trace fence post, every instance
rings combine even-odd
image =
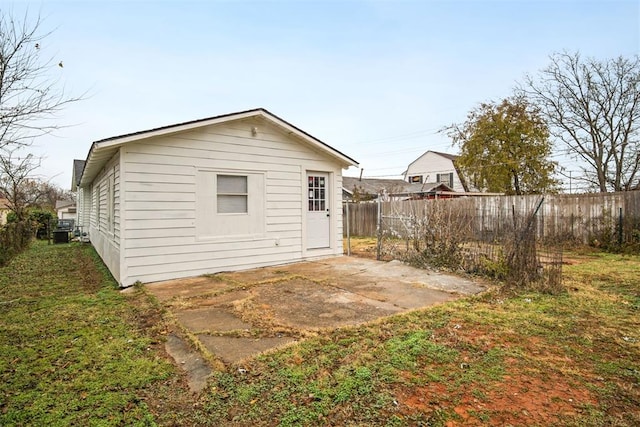
[[[622,247],[623,241],[623,209],[619,207],[619,214],[618,233],[618,243],[620,247]]]
[[[376,258],[377,260],[381,260],[382,229],[381,224],[382,220],[381,209],[381,202],[380,197],[378,197],[377,202],[377,222],[376,226],[377,242],[377,251]]]

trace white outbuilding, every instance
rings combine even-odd
[[[282,264],[342,254],[342,169],[357,165],[356,161],[268,111],[261,108],[142,131],[100,140],[92,144],[78,182],[78,223],[121,286],[220,272]]]

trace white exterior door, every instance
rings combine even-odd
[[[330,247],[330,226],[331,222],[330,213],[330,199],[328,177],[328,173],[310,172],[307,175],[307,213],[306,217],[307,225],[307,249],[311,249],[326,248]]]

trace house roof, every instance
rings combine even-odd
[[[418,157],[408,165],[406,170],[402,172],[402,175],[406,175],[411,165],[412,165],[423,157],[429,153],[432,153],[443,157],[452,161],[452,162],[456,160],[459,156],[457,155],[441,152],[430,150],[428,150]]]
[[[55,210],[77,205],[76,204],[76,202],[72,200],[56,200],[55,205]]]
[[[442,152],[435,151],[431,151],[431,152],[439,155],[448,159],[452,160],[452,161],[457,159],[460,156],[456,155]]]
[[[352,194],[355,188],[361,189],[364,193],[373,195],[385,192],[388,194],[409,194],[426,193],[438,190],[452,191],[451,188],[444,184],[434,182],[430,183],[410,183],[400,179],[377,179],[365,178],[361,179],[354,177],[343,177],[343,189]]]
[[[78,185],[83,185],[92,181],[104,165],[115,153],[119,147],[129,142],[143,140],[149,138],[173,134],[211,125],[223,123],[253,117],[260,117],[267,120],[286,131],[297,136],[311,146],[329,155],[337,160],[345,167],[359,165],[355,160],[263,108],[255,109],[184,122],[107,138],[93,142],[90,149]]]

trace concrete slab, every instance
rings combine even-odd
[[[176,280],[148,285],[147,289],[174,312],[177,320],[194,334],[203,346],[225,363],[236,363],[272,348],[294,341],[295,337],[305,336],[309,331],[364,323],[377,318],[452,300],[462,295],[479,293],[486,288],[481,284],[458,276],[414,268],[396,261],[385,262],[353,257],[337,257],[328,259],[203,277]],[[224,332],[241,330],[245,337],[230,336]]]
[[[213,369],[204,361],[200,352],[193,349],[181,338],[177,335],[172,333],[167,336],[167,340],[165,344],[165,348],[167,352],[177,363],[180,368],[186,372],[189,387],[192,392],[197,393],[201,391],[206,385],[207,379]]]
[[[343,274],[356,276],[363,281],[372,281],[378,284],[386,283],[392,285],[398,282],[423,285],[429,288],[443,290],[449,292],[458,292],[462,294],[474,294],[482,291],[486,288],[480,283],[451,274],[415,268],[398,261],[382,262],[364,258],[346,257],[341,257],[349,260],[350,262],[334,258],[322,262],[331,265],[338,278]]]
[[[217,355],[224,362],[228,364],[238,363],[245,359],[252,357],[259,353],[293,342],[294,340],[288,337],[271,337],[252,339],[254,338],[245,338],[227,337],[204,335],[198,335],[198,338],[209,351]]]
[[[234,286],[217,280],[212,280],[211,277],[203,276],[199,277],[185,278],[153,283],[146,285],[147,289],[161,302],[180,297],[187,298],[201,295],[206,293],[221,292]]]
[[[207,308],[179,311],[175,314],[179,322],[188,329],[194,332],[211,331],[223,332],[237,330],[249,330],[251,325],[244,322],[232,313],[225,309],[213,307],[205,307]]]
[[[273,316],[271,320],[274,325],[303,330],[314,330],[324,328],[358,324],[401,311],[401,309],[383,301],[376,300],[334,287],[302,279],[295,279],[274,285],[262,285],[253,289],[255,303],[263,307],[267,307]]]

